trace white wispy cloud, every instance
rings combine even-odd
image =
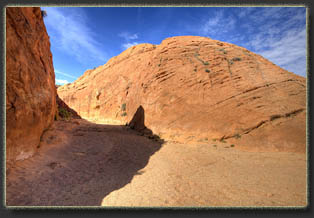
[[[254,7],[241,7],[243,8],[238,8],[238,10],[239,10],[237,15],[239,16],[237,17],[244,18],[250,14],[254,9]]]
[[[118,36],[123,38],[128,41],[131,40],[138,39],[138,34],[134,33],[136,34],[131,34],[128,32],[123,32],[118,35]]]
[[[255,23],[262,24],[267,20],[271,19],[274,20],[280,18],[283,14],[283,13],[287,12],[287,10],[281,7],[264,7],[262,8],[257,9],[259,10],[254,9],[254,8],[250,10],[246,9],[247,12],[244,18],[246,19],[250,19],[250,21]]]
[[[202,35],[218,40],[230,42],[245,47],[250,50],[263,56],[283,68],[299,75],[306,76],[306,38],[305,15],[305,10],[301,8],[291,7],[265,7],[261,8],[251,7],[236,8],[231,15],[229,10],[217,9],[214,14],[205,16],[200,24],[195,27],[194,31]]]
[[[252,51],[260,54],[274,63],[287,70],[302,76],[306,76],[306,38],[305,15],[305,10],[301,10],[297,8],[287,8],[280,7],[276,8],[264,8],[260,10],[254,10],[247,14],[245,19],[250,21],[249,24],[253,30],[249,36],[247,37],[245,45],[249,47]]]
[[[122,47],[124,50],[129,48],[130,47],[131,47],[140,43],[136,42],[133,42],[131,43],[126,43],[122,44]]]
[[[214,37],[218,35],[220,35],[233,30],[235,26],[236,20],[232,15],[225,15],[223,10],[220,10],[216,12],[214,16],[209,18],[202,24],[200,29],[201,33],[201,34],[206,35],[210,37]]]
[[[70,83],[66,80],[57,79],[54,81],[58,84],[65,85],[63,84],[67,84]]]
[[[95,32],[86,24],[88,19],[84,12],[82,8],[60,8],[46,7],[42,9],[47,11],[48,16],[44,20],[47,27],[50,31],[49,33],[50,37],[54,44],[57,48],[62,50],[68,54],[76,57],[77,60],[83,63],[86,63],[86,61],[91,60],[103,61],[107,59],[106,53],[101,48],[101,43],[97,41]]]
[[[122,43],[121,48],[124,50],[128,49],[128,48],[133,46],[139,44],[139,42],[135,41],[132,42],[132,40],[138,39],[138,34],[136,33],[132,34],[128,32],[120,32],[122,33],[118,34],[119,37],[124,38],[125,42],[126,43]]]
[[[77,79],[77,78],[71,75],[60,71],[55,69],[55,73],[58,74],[65,76],[70,78]]]
[[[261,55],[287,70],[304,76],[306,75],[306,30],[304,29],[300,31],[293,29],[287,32],[286,32],[284,36],[280,39],[276,41],[274,41],[269,45],[269,49],[262,50],[257,53],[261,54]]]

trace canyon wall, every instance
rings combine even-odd
[[[49,39],[43,20],[41,9],[38,7],[7,7],[6,10],[6,158],[8,162],[25,159],[33,155],[40,141],[41,136],[46,129],[52,124],[56,113],[56,97],[55,78]]]
[[[84,118],[100,123],[126,124],[130,122],[138,108],[142,107],[145,115],[145,125],[155,133],[166,140],[182,142],[205,142],[218,140],[234,142],[236,148],[263,151],[283,151],[304,152],[306,148],[306,81],[304,77],[298,76],[279,67],[259,55],[253,53],[242,47],[204,37],[190,36],[166,38],[160,45],[142,44],[130,47],[119,55],[110,59],[107,63],[92,70],[88,70],[79,78],[75,82],[59,87],[57,91],[61,99]]]

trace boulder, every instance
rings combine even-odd
[[[134,129],[138,131],[141,131],[145,129],[146,128],[145,126],[145,122],[144,124],[145,117],[144,110],[142,106],[139,106],[139,107],[135,113],[132,119],[129,124],[130,128]]]

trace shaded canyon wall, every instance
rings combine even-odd
[[[39,144],[41,135],[53,122],[56,111],[56,97],[55,78],[49,39],[40,9],[39,7],[7,7],[6,10],[6,158],[8,162],[24,159],[33,155],[36,149]]]

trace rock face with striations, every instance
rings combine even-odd
[[[40,7],[30,7],[26,8],[18,7],[8,7],[6,10],[6,158],[8,162],[25,159],[32,156],[38,145],[42,134],[53,122],[56,111],[56,96],[55,79],[49,39],[43,20]]]
[[[304,152],[306,147],[306,80],[277,66],[259,55],[253,53],[244,48],[231,44],[203,37],[189,36],[166,38],[160,45],[142,44],[131,47],[94,70],[88,70],[76,81],[58,88],[58,94],[68,105],[74,109],[84,118],[101,122],[123,124],[131,121],[138,108],[142,107],[145,115],[145,125],[155,133],[167,140],[183,142],[210,142],[217,139],[230,141],[238,148],[250,150],[267,151],[283,151]]]

